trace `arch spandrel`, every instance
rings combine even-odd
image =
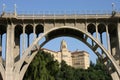
[[[21,60],[19,61],[19,64],[21,64],[21,65],[18,65],[16,66],[17,69],[14,70],[20,70],[20,68],[22,69],[21,67],[22,67],[22,65],[26,61],[26,58],[27,58],[28,54],[33,49],[33,47],[37,47],[37,44],[39,40],[41,40],[43,37],[45,37],[45,36],[49,36],[49,34],[57,30],[62,30],[63,29],[63,30],[66,29],[67,30],[68,29],[68,30],[70,29],[71,30],[75,31],[76,32],[84,34],[86,36],[80,38],[81,40],[83,40],[84,43],[86,43],[86,44],[90,44],[86,42],[87,38],[89,37],[93,41],[95,42],[95,45],[94,46],[88,45],[88,47],[91,47],[91,48],[95,53],[98,54],[97,57],[100,54],[97,52],[96,51],[98,47],[105,53],[106,57],[111,61],[112,64],[115,67],[115,69],[120,77],[120,70],[119,67],[115,61],[115,59],[110,55],[110,53],[104,48],[103,45],[97,40],[92,35],[87,32],[83,31],[79,29],[74,27],[70,27],[71,26],[55,27],[55,28],[53,28],[50,30],[44,33],[39,37],[32,44],[24,53],[23,57],[21,58]],[[25,66],[26,68],[24,68],[24,66],[23,66],[23,69],[25,69],[26,72],[27,68],[31,62],[33,58],[29,58],[30,60],[29,60],[27,67]],[[50,39],[50,37],[47,38],[50,40],[56,37],[56,36],[53,36],[53,38]],[[30,57],[34,57],[35,55],[32,54]],[[22,75],[22,77],[24,76],[25,73],[20,75]],[[24,71],[24,70],[21,70],[20,73],[23,73],[23,72],[21,72],[21,71]],[[73,37],[78,38],[74,36],[74,35],[76,35],[76,34],[73,35]],[[79,35],[77,35],[79,39]],[[56,35],[56,34],[53,34]],[[69,34],[70,35],[70,34]],[[59,35],[60,36],[60,35]],[[83,39],[82,39],[83,38]],[[47,42],[47,41],[46,41]],[[32,55],[33,55],[33,56]],[[18,71],[19,72],[19,71]]]

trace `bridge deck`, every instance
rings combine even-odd
[[[45,14],[47,15],[39,14],[16,14],[16,15],[12,13],[4,13],[6,14],[2,14],[1,17],[4,18],[11,18],[24,19],[99,19],[99,18],[103,19],[107,18],[120,17],[120,13],[110,14],[64,14],[66,15],[62,14],[64,15],[60,14],[62,15],[58,14],[59,15],[55,14],[57,15],[51,14]]]

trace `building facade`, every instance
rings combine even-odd
[[[75,69],[76,68],[88,69],[88,68],[90,65],[89,54],[85,51],[76,51],[70,54],[72,54],[72,65]]]
[[[71,52],[68,50],[66,42],[63,40],[62,40],[60,48],[60,51],[57,52],[50,50],[44,48],[43,51],[44,51],[51,54],[52,55],[53,55],[55,60],[59,60],[58,61],[60,64],[63,59],[66,63],[66,64],[75,68],[79,68],[86,69],[88,68],[90,64],[89,55],[87,52],[83,51],[79,51]]]

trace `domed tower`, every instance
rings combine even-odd
[[[67,47],[67,43],[63,40],[62,40],[60,48],[61,56],[61,60],[64,60],[66,63],[67,64],[71,66],[72,66],[72,59],[71,54]]]
[[[67,52],[68,51],[66,42],[63,40],[62,40],[61,44],[61,48],[60,51],[63,52]]]

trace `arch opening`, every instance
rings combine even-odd
[[[113,63],[112,61],[111,63],[111,57],[110,59],[111,55],[110,57],[107,55],[111,53],[108,52],[107,54],[106,51],[107,51],[105,47],[104,49],[103,45],[101,48],[100,44],[101,45],[101,43],[99,43],[99,41],[95,40],[94,40],[89,36],[84,33],[83,34],[80,30],[80,32],[76,30],[72,29],[74,30],[67,28],[60,28],[62,29],[54,30],[51,32],[47,34],[47,39],[48,41],[53,39],[57,37],[66,36],[74,37],[75,38],[81,41],[87,45],[92,51],[93,49],[93,51],[98,57],[102,62],[103,60],[103,62],[106,66],[107,68],[111,68],[109,67],[113,68],[113,65],[115,67]],[[86,41],[88,37],[89,38],[93,41],[91,42],[95,44],[94,45],[90,45],[89,42]],[[106,28],[105,27],[106,26],[100,25],[104,27],[103,30],[101,33],[105,31]],[[110,70],[107,71],[111,71],[115,72],[115,69],[112,69]],[[104,59],[107,58],[107,60]],[[92,33],[95,31],[91,32]],[[94,41],[98,41],[96,42]],[[60,33],[61,32],[63,33]]]
[[[25,33],[29,35],[31,33],[33,33],[33,26],[29,24],[25,27]]]
[[[30,43],[30,34],[33,33],[33,26],[29,24],[25,27],[25,32],[27,35],[27,44],[29,47]]]
[[[104,45],[100,45],[102,44],[88,33],[81,30],[77,28],[65,26],[63,27],[61,27],[57,28],[57,27],[53,29],[52,29],[45,33],[41,36],[37,38],[35,42],[36,42],[36,45],[40,39],[41,41],[41,38],[45,36],[47,41],[45,41],[45,43],[43,44],[45,44],[50,40],[54,39],[56,37],[60,37],[61,35],[64,36],[68,36],[73,37],[82,41],[95,52],[98,57],[103,59],[103,58],[99,52],[97,52],[97,49],[100,48],[107,58],[107,62],[109,60],[111,64],[112,67],[112,64],[115,68],[116,72],[118,72],[118,76],[119,74],[120,76],[119,69],[117,66],[117,64],[116,64],[114,59],[109,53],[103,46]],[[87,41],[88,37],[89,38],[96,44],[93,46],[91,46]],[[31,50],[34,46],[35,45],[31,45],[29,49],[27,50]],[[32,60],[29,62],[30,63]]]
[[[99,24],[98,27],[98,32],[101,34],[106,31],[106,26],[103,24]]]
[[[3,50],[5,47],[4,47],[6,43],[4,39],[6,39],[2,36],[4,36],[5,33],[6,35],[7,26],[5,25],[0,25],[0,62],[2,62],[4,55],[5,54]],[[5,42],[4,43],[4,44],[1,43]]]
[[[62,29],[55,30],[51,32],[46,35],[47,36],[46,39],[47,41],[44,41],[45,43],[44,44],[45,44],[51,40],[58,37],[62,37],[62,36],[68,36],[68,37],[71,37],[77,39],[82,42],[85,43],[96,54],[98,56],[98,58],[103,58],[101,57],[102,56],[101,54],[103,53],[101,53],[102,51],[101,48],[93,40],[91,40],[91,38],[81,32],[79,32],[80,31],[74,30],[74,29],[69,29],[69,28],[61,28]],[[94,46],[98,46],[93,50]],[[97,51],[99,53],[99,57],[98,54],[96,54]],[[61,32],[62,32],[62,33]],[[98,48],[99,48],[99,49]],[[100,51],[101,51],[101,52]]]
[[[15,32],[14,30],[15,34],[14,32],[15,39],[14,37],[15,41],[14,39],[15,42],[14,49],[16,53],[14,53],[15,57],[14,55],[15,59],[15,62],[19,60],[20,56],[20,49],[21,51],[20,47],[21,49],[20,44],[20,37],[23,32],[23,27],[20,25],[16,25],[15,28]]]
[[[4,72],[2,72],[4,70],[3,67],[5,64],[3,63],[5,58],[5,51],[2,49],[5,49],[6,44],[5,40],[6,36],[3,35],[6,35],[7,30],[7,26],[5,25],[1,25],[0,23],[0,68],[2,71],[0,71],[0,80],[4,80],[3,79]],[[2,44],[3,43],[5,44]]]
[[[92,34],[95,32],[96,32],[96,28],[94,24],[93,25],[92,23],[87,26],[87,31]]]
[[[23,27],[20,25],[16,25],[15,28],[15,34],[14,32],[15,36],[15,44],[18,45],[20,44],[20,36],[23,32]]]
[[[40,24],[39,23],[36,27],[35,31],[37,36],[39,36],[39,34],[44,32],[44,28],[43,25]]]
[[[44,48],[54,51],[60,51],[60,49],[61,41],[64,40],[67,42],[67,46],[69,51],[71,52],[78,51],[85,51],[89,53],[90,55],[90,61],[91,59],[93,63],[97,63],[96,62],[97,57],[96,54],[94,54],[94,52],[85,44],[80,40],[77,39],[73,37],[66,36],[63,36],[59,37],[55,37],[57,38],[52,39],[45,44],[42,48]],[[92,57],[94,56],[94,60]],[[52,48],[52,46],[53,46],[53,47]],[[75,48],[75,46],[76,46],[76,47]]]
[[[2,34],[6,33],[7,26],[5,25],[0,25],[0,34]]]

